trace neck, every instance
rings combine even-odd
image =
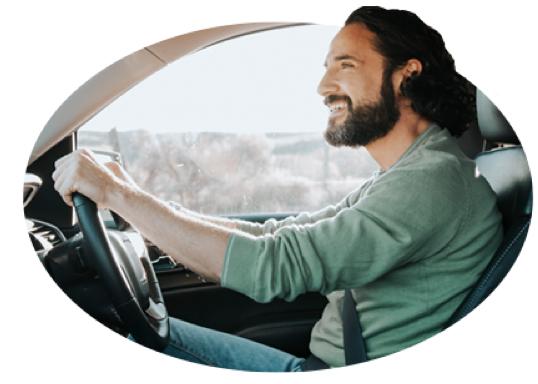
[[[420,135],[428,128],[431,123],[430,121],[414,113],[410,114],[402,114],[400,118],[390,132],[385,136],[370,143],[365,146],[369,153],[379,165],[382,170],[386,170],[396,163],[417,138]]]

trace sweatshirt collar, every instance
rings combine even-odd
[[[424,143],[432,136],[440,132],[443,129],[435,123],[431,123],[427,129],[418,136],[415,140],[398,160],[386,170],[379,169],[374,172],[374,177],[380,176],[394,168],[406,158],[410,156],[416,149]]]

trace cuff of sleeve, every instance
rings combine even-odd
[[[239,220],[236,223],[237,229],[244,232],[252,234],[257,235],[262,233],[261,226],[261,225],[245,221]]]
[[[256,240],[237,234],[232,234],[229,239],[225,255],[223,270],[221,276],[221,286],[240,292],[252,298],[255,296],[255,289],[256,273],[259,256],[259,252],[256,252]]]

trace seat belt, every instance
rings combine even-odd
[[[349,289],[346,289],[344,295],[343,309],[342,313],[343,329],[344,352],[346,365],[357,364],[367,361],[367,357],[365,343],[362,334],[362,329],[360,324],[355,301]]]
[[[327,364],[320,359],[315,356],[316,355],[311,354],[310,356],[306,358],[301,367],[301,371],[314,371],[319,370],[326,369],[330,368]]]

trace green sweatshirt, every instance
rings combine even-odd
[[[422,134],[393,166],[385,171],[378,171],[361,186],[338,204],[314,213],[304,213],[281,221],[269,220],[265,224],[241,223],[239,232],[230,237],[221,278],[222,286],[238,291],[260,302],[266,302],[276,297],[291,301],[303,292],[314,291],[327,295],[328,303],[320,319],[312,330],[310,346],[311,352],[332,367],[345,366],[343,347],[342,322],[343,289],[351,288],[355,299],[369,359],[381,357],[417,343],[439,332],[481,274],[502,240],[502,220],[496,206],[496,198],[486,180],[477,173],[474,162],[465,156],[447,130],[434,125]]]

